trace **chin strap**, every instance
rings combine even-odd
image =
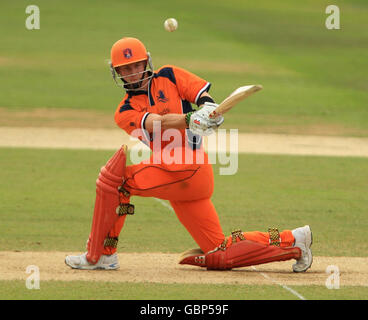
[[[127,92],[132,91],[136,91],[145,89],[145,87],[147,87],[149,83],[151,78],[152,78],[153,74],[151,71],[145,71],[142,75],[141,80],[138,81],[133,83],[129,83],[124,80],[125,79],[120,78],[123,83],[124,83],[123,87]],[[142,87],[142,84],[145,79],[149,79],[144,87]],[[148,75],[146,78],[145,75],[148,74]]]

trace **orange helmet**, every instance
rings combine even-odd
[[[115,68],[119,66],[141,61],[148,60],[149,57],[146,49],[143,43],[139,40],[135,38],[125,37],[115,42],[111,50],[111,62],[113,67]]]
[[[141,86],[144,80],[148,79],[149,81],[153,76],[153,68],[151,58],[144,45],[141,41],[135,38],[128,37],[124,37],[113,44],[111,50],[111,54],[110,69],[114,80],[118,85],[123,87],[126,91],[133,90],[137,90],[142,89]],[[116,72],[115,68],[121,66],[133,63],[139,62],[142,61],[147,61],[149,66],[150,70],[146,70],[142,72],[142,79],[134,83],[128,83]],[[118,82],[117,79],[120,79],[124,84]],[[146,86],[148,83],[146,81]],[[146,66],[147,69],[147,63]]]

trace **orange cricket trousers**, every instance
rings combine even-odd
[[[193,153],[194,164],[152,164],[152,160],[153,156],[151,156],[151,164],[143,163],[127,166],[126,171],[124,188],[130,193],[130,196],[153,197],[169,201],[179,220],[187,230],[204,253],[214,249],[222,243],[225,239],[216,210],[211,200],[214,187],[214,181],[212,165],[208,163],[208,157],[206,153],[200,150],[196,151],[189,150]],[[269,236],[268,232],[263,232],[256,231],[252,232],[243,232],[245,239],[265,244],[269,244]],[[293,245],[294,238],[290,230],[280,231],[281,247],[288,247]],[[109,233],[109,237],[118,237],[125,221],[126,215],[119,217],[119,218],[112,229]],[[202,159],[204,154],[204,164],[196,164],[196,152],[202,152]],[[105,246],[103,254],[110,254],[115,253],[116,249]],[[228,238],[228,245],[231,245],[231,235]]]

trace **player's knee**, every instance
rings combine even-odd
[[[96,185],[98,188],[102,188],[104,191],[118,193],[118,188],[122,185],[123,177],[118,176],[109,171],[107,167],[105,166],[101,168],[99,173],[98,178],[96,181]]]

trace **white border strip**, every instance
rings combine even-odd
[[[147,112],[143,115],[141,122],[141,127],[143,134],[144,135],[146,140],[147,140],[149,146],[150,141],[150,137],[148,135],[147,137],[147,132],[144,125],[145,121],[147,117],[147,116],[151,113]]]
[[[156,201],[160,203],[165,207],[172,211],[174,211],[173,209],[169,204],[162,200],[157,198],[154,198]]]
[[[205,90],[206,92],[207,88],[212,84],[209,82],[207,82],[205,86],[199,91],[195,99],[195,103],[197,104],[197,101],[198,99]]]

